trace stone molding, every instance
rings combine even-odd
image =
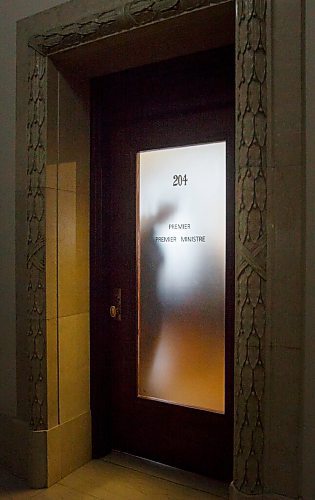
[[[236,36],[236,198],[235,202],[236,214],[236,267],[235,372],[234,381],[235,385],[234,450],[234,483],[236,488],[244,493],[260,495],[263,491],[264,413],[265,359],[264,349],[266,320],[266,258],[267,236],[266,211],[267,195],[266,146],[267,124],[267,88],[266,81],[267,73],[266,38],[266,0],[248,2],[243,0],[238,0],[237,5]]]
[[[29,42],[29,46],[43,55],[48,55],[105,37],[127,31],[159,21],[178,16],[201,8],[214,6],[221,3],[227,3],[231,0],[133,0],[123,5],[119,4],[115,8],[97,13],[81,19],[76,22],[62,26],[57,27],[42,34],[38,34],[32,37]]]
[[[47,386],[46,367],[45,280],[46,269],[45,256],[45,196],[44,192],[46,153],[46,144],[47,58],[31,50],[29,78],[28,76],[29,92],[27,133],[28,131],[27,202],[27,243],[28,303],[27,313],[28,317],[29,377],[30,427],[35,430],[45,429],[47,425]]]
[[[266,320],[266,203],[267,199],[266,180],[267,87],[266,82],[266,0],[237,0],[236,64],[237,68],[236,91],[236,309],[235,336],[235,411],[234,490],[244,498],[255,495],[260,500],[263,491],[264,413],[264,394],[265,374],[264,343]],[[46,335],[45,330],[45,196],[44,192],[46,149],[47,56],[72,47],[187,13],[191,11],[224,3],[229,0],[134,0],[111,10],[102,12],[68,25],[58,27],[45,33],[34,36],[29,40],[30,54],[28,137],[28,205],[27,213],[28,241],[27,265],[29,306],[28,311],[29,328],[28,332],[29,340],[30,425],[33,430],[47,429]]]

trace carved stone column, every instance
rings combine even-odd
[[[235,435],[234,458],[234,479],[231,489],[232,498],[241,498],[254,494],[259,496],[263,493],[264,411],[265,358],[264,351],[266,316],[266,202],[267,198],[266,179],[266,129],[267,123],[266,98],[266,0],[237,0],[236,38],[236,163],[236,316],[235,339]]]
[[[27,128],[28,132],[27,205],[27,242],[28,246],[27,259],[28,285],[28,314],[29,376],[30,425],[33,430],[47,429],[46,347],[45,322],[46,317],[45,304],[45,200],[44,192],[46,151],[46,95],[47,59],[30,48],[28,120]]]

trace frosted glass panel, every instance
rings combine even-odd
[[[224,413],[225,386],[224,374],[225,370],[225,253],[226,231],[226,146],[225,142],[148,151],[138,153],[138,213],[137,228],[138,242],[137,247],[138,269],[138,396],[217,412]]]

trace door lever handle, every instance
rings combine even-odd
[[[118,312],[118,308],[117,310],[116,306],[112,305],[110,307],[110,314],[111,318],[116,319]]]
[[[113,305],[110,306],[109,311],[111,318],[112,318],[118,321],[121,321],[121,288],[114,288],[112,294],[112,301]]]

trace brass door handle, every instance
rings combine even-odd
[[[110,305],[110,315],[112,318],[116,318],[117,313],[117,309],[116,306],[112,305],[111,307]]]
[[[116,320],[117,321],[121,321],[121,288],[114,288],[112,292],[112,304],[109,309],[110,317]]]

